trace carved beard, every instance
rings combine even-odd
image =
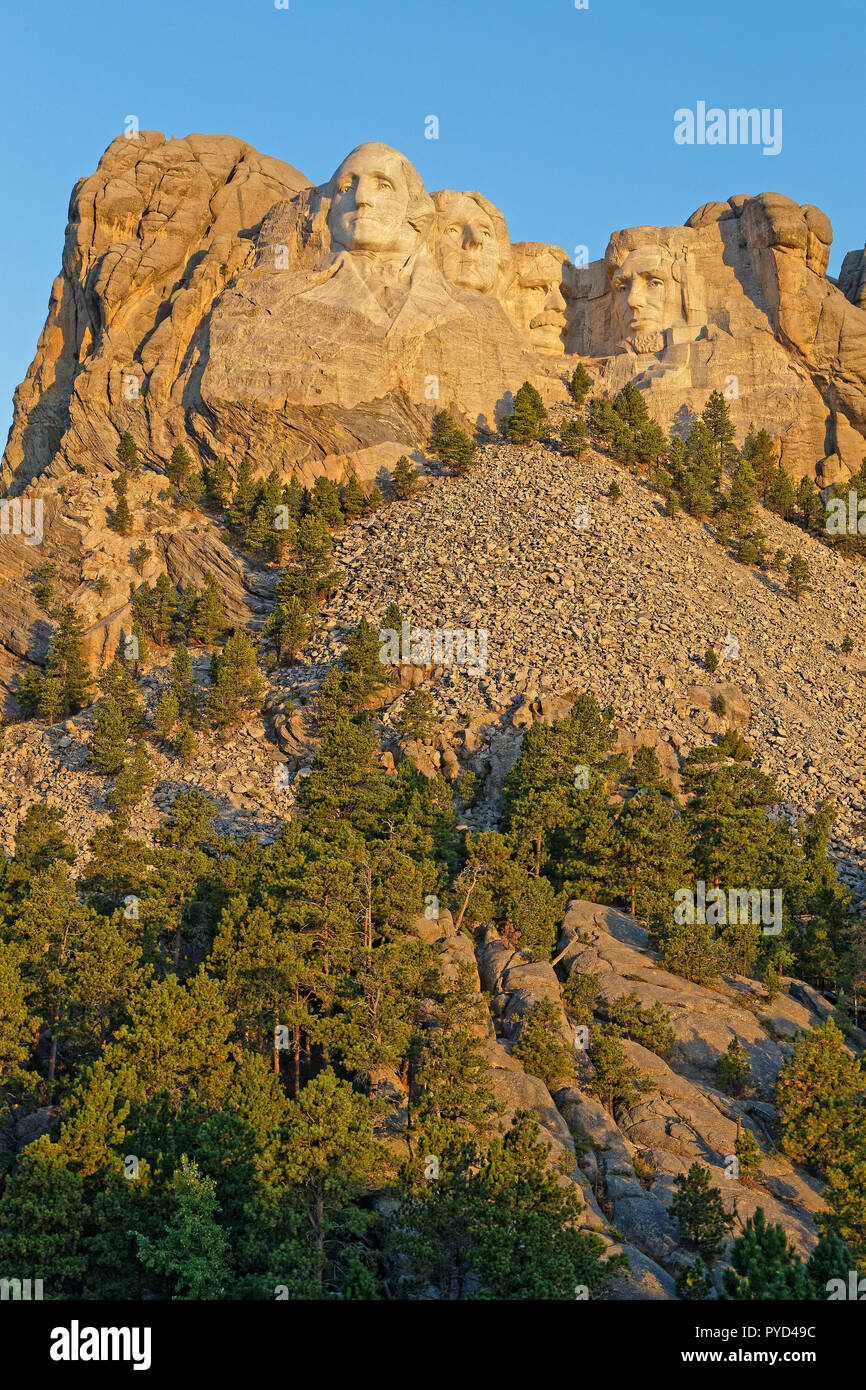
[[[665,330],[657,330],[651,333],[633,335],[626,339],[626,348],[637,355],[658,353],[665,348]]]

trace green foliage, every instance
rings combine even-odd
[[[811,571],[808,562],[798,551],[791,557],[787,567],[787,593],[798,602],[807,593],[812,592]]]
[[[392,481],[395,494],[398,499],[405,500],[412,496],[418,489],[418,471],[412,467],[407,456],[401,455],[397,460],[393,470]]]
[[[264,684],[259,672],[255,650],[248,634],[240,628],[232,633],[221,652],[213,652],[210,668],[211,688],[205,699],[205,713],[212,726],[225,731],[246,721],[261,708]]]
[[[559,1034],[562,1019],[560,1010],[552,1000],[544,999],[530,1006],[522,1017],[519,1037],[512,1050],[522,1062],[526,1072],[543,1080],[548,1089],[555,1089],[556,1081],[573,1076],[574,1060],[572,1049],[563,1042]]]
[[[583,364],[579,363],[572,375],[570,386],[572,397],[577,405],[583,405],[592,386],[592,378]]]
[[[802,1262],[791,1245],[783,1226],[767,1222],[763,1209],[759,1207],[753,1217],[748,1218],[741,1234],[734,1240],[730,1255],[730,1267],[723,1271],[723,1284],[726,1298],[734,1301],[801,1300],[810,1296]]]
[[[620,1039],[614,1032],[595,1027],[591,1030],[588,1054],[593,1071],[591,1090],[613,1115],[616,1104],[633,1104],[642,1088],[639,1070],[629,1063]]]
[[[852,1145],[851,1136],[855,1131],[863,1104],[864,1080],[860,1063],[846,1050],[843,1034],[829,1018],[820,1028],[798,1036],[791,1054],[782,1065],[775,1085],[775,1103],[778,1108],[782,1148],[792,1160],[808,1164],[820,1173],[826,1173]]]
[[[560,431],[561,449],[563,453],[578,459],[587,447],[588,435],[586,424],[582,419],[564,421]]]
[[[728,1095],[741,1096],[752,1080],[752,1070],[748,1054],[740,1039],[733,1036],[725,1051],[718,1058],[715,1069],[719,1085]]]
[[[447,410],[443,410],[436,418],[431,434],[430,443],[431,452],[457,476],[464,474],[475,461],[478,447],[475,441],[464,431],[457,426]]]
[[[140,471],[141,464],[134,439],[129,431],[125,431],[121,436],[116,449],[116,456],[122,470],[126,473],[136,473]]]
[[[539,392],[530,382],[525,381],[515,394],[512,413],[505,422],[504,433],[512,443],[528,443],[545,437],[548,426],[548,417]]]
[[[669,1207],[669,1213],[678,1223],[683,1236],[695,1245],[705,1261],[709,1264],[719,1257],[724,1249],[734,1218],[725,1212],[720,1190],[710,1185],[710,1171],[695,1161],[686,1174],[679,1174],[674,1179],[676,1194]]]
[[[412,741],[428,742],[436,732],[438,723],[434,715],[433,698],[431,692],[420,688],[410,692],[405,698],[400,714],[398,728],[402,741]]]

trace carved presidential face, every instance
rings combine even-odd
[[[400,155],[380,146],[362,146],[346,158],[334,175],[328,224],[333,244],[351,252],[389,254],[406,250],[409,239],[407,216],[411,195]]]
[[[562,354],[564,350],[563,336],[566,324],[566,302],[563,294],[562,277],[563,262],[547,247],[527,250],[519,244],[514,249],[517,273],[506,298],[506,306],[517,324],[528,337],[537,351],[549,354]]]
[[[611,279],[616,317],[622,338],[630,342],[662,331],[671,326],[670,296],[673,283],[669,258],[665,257],[661,247],[638,247],[630,252],[619,267],[612,272]]]
[[[493,218],[475,198],[466,194],[447,192],[433,196],[437,206],[436,245],[439,266],[446,279],[459,287],[488,294],[496,284],[503,255],[500,239],[502,235]]]

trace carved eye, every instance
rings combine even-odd
[[[393,185],[388,181],[381,178],[378,182],[378,186],[381,190],[388,191],[392,191]]]
[[[458,225],[453,225],[448,228],[448,233],[452,235],[457,235],[460,233],[460,229]]]
[[[664,288],[664,281],[655,277],[651,282],[651,286],[654,288]]]

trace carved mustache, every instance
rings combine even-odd
[[[530,322],[530,328],[549,327],[560,329],[564,323],[565,317],[564,313],[560,311],[549,310],[545,310],[532,318]]]

